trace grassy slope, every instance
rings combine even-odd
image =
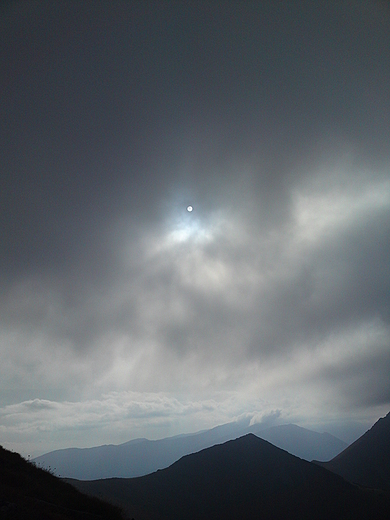
[[[10,452],[0,446],[0,519],[5,520],[11,519],[16,520],[66,520],[70,519],[91,520],[118,520],[122,518],[120,510],[96,498],[88,497],[79,492],[72,486],[60,480],[48,472],[36,467],[22,458],[19,454]]]

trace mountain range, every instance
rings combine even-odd
[[[327,433],[319,433],[290,424],[265,429],[261,424],[248,426],[237,423],[229,423],[212,429],[192,434],[182,435],[153,441],[145,439],[136,439],[120,445],[107,445],[84,449],[72,448],[54,451],[41,456],[34,459],[34,463],[46,469],[50,468],[55,474],[65,477],[87,480],[115,477],[135,477],[145,475],[167,467],[185,455],[197,452],[205,448],[252,433],[293,454],[306,460],[315,460],[325,461],[330,460],[347,447],[346,443]]]
[[[354,443],[328,462],[309,462],[293,455],[250,433],[233,440],[223,442],[182,457],[167,468],[136,478],[117,478],[90,480],[61,479],[25,460],[19,455],[0,448],[0,518],[6,520],[105,520],[119,520],[124,517],[137,520],[232,520],[238,518],[245,520],[259,519],[264,520],[298,519],[323,520],[388,520],[390,516],[390,412]],[[209,440],[234,432],[234,425],[225,425],[219,428],[203,432]],[[279,433],[289,431],[301,434],[298,428],[291,425],[275,430]]]
[[[235,519],[246,520],[260,519],[265,520],[288,520],[388,519],[390,512],[390,495],[384,492],[362,489],[320,466],[298,458],[251,433],[237,439],[202,450],[197,453],[185,456],[169,467],[146,476],[129,479],[107,479],[92,481],[70,481],[80,491],[107,499],[120,506],[135,520],[231,520]]]

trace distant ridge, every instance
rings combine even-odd
[[[108,499],[122,506],[129,515],[137,520],[282,520],[306,520],[377,519],[384,520],[390,517],[390,499],[388,495],[362,490],[321,467],[296,457],[249,433],[244,437],[211,447],[194,454],[185,456],[168,468],[143,477],[128,479],[109,479],[93,481],[69,481],[81,491]]]
[[[347,447],[347,443],[339,439],[328,433],[319,433],[291,424],[285,425],[275,426],[264,430],[254,427],[251,428],[251,432],[255,434],[261,438],[270,442],[276,446],[285,450],[292,454],[309,461],[314,459],[322,461],[328,461]]]
[[[329,462],[321,463],[322,466],[345,478],[351,482],[370,487],[390,490],[390,411],[385,417],[380,419],[362,436]]]
[[[98,478],[142,476],[167,467],[184,455],[198,451],[202,449],[238,436],[237,424],[223,425],[200,433],[176,436],[154,441],[143,439],[135,439],[120,445],[107,445],[84,449],[72,448],[50,452],[34,459],[35,463],[44,468],[56,468],[56,473],[63,477],[93,480]]]
[[[183,456],[217,444],[240,437],[248,433],[254,433],[281,448],[286,450],[295,455],[308,460],[315,458],[319,460],[329,460],[341,451],[347,446],[344,442],[328,434],[322,434],[292,425],[278,426],[266,429],[258,424],[249,427],[239,423],[229,423],[209,430],[152,441],[145,439],[136,439],[120,445],[108,445],[82,449],[72,448],[51,452],[34,459],[34,462],[45,468],[55,468],[58,475],[65,477],[89,480],[101,478],[118,477],[133,477],[145,475],[169,466]]]

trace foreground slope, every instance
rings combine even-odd
[[[0,519],[5,520],[9,519],[16,520],[66,520],[70,519],[83,520],[120,520],[122,517],[118,509],[96,498],[89,497],[84,495],[69,485],[45,471],[36,467],[22,458],[19,454],[10,452],[0,446]]]
[[[293,456],[252,434],[206,449],[194,454],[185,456],[168,468],[143,477],[128,479],[111,479],[95,481],[71,481],[82,491],[107,498],[121,505],[137,520],[200,520],[234,519],[246,520],[261,519],[311,519],[384,519],[390,516],[390,499],[384,492],[376,495],[369,491],[362,490],[321,467]]]
[[[145,439],[138,439],[119,445],[109,445],[83,449],[71,448],[54,451],[36,458],[34,462],[45,468],[56,468],[56,473],[60,476],[86,480],[114,477],[131,477],[142,476],[167,467],[185,455],[194,453],[215,444],[225,442],[250,433],[254,433],[258,436],[295,455],[308,460],[329,460],[346,448],[347,444],[329,434],[322,434],[293,425],[278,426],[266,429],[260,425],[255,425],[248,427],[239,423],[229,423],[206,431],[152,441]]]
[[[330,461],[321,465],[326,468],[343,477],[351,482],[370,487],[390,490],[390,411],[385,417],[378,420],[373,427],[341,453]]]

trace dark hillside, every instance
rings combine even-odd
[[[128,479],[111,479],[95,481],[73,481],[74,485],[85,492],[109,498],[126,507],[129,514],[138,520],[196,520],[217,520],[290,519],[324,519],[388,519],[390,514],[390,500],[383,492],[377,496],[367,491],[363,491],[321,467],[298,458],[249,433],[241,438],[218,445],[184,457],[168,468],[143,477]]]
[[[0,520],[66,520],[70,519],[81,520],[119,520],[123,517],[118,509],[96,498],[87,497],[68,484],[62,481],[48,472],[36,467],[22,458],[19,454],[8,451],[0,446]]]
[[[390,412],[385,417],[378,420],[371,429],[342,452],[330,461],[325,463],[321,463],[322,466],[342,476],[346,479],[364,486],[388,490],[390,490]]]

